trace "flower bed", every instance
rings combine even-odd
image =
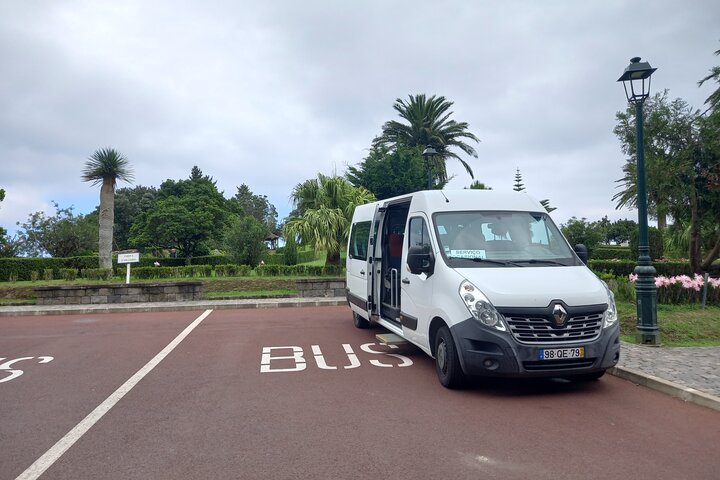
[[[682,304],[699,303],[701,302],[704,283],[704,277],[696,273],[693,277],[686,275],[681,275],[669,277],[663,276],[655,276],[655,284],[657,288],[657,300],[659,304]],[[716,278],[708,277],[707,297],[706,302],[709,305],[720,305],[720,278]],[[631,282],[636,282],[638,276],[632,272],[628,277]]]

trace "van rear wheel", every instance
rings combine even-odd
[[[361,316],[357,313],[353,311],[353,322],[356,328],[362,329],[366,329],[370,327],[370,322],[366,319]]]
[[[447,326],[443,326],[438,332],[435,343],[435,360],[436,370],[440,383],[444,386],[451,389],[458,388],[462,386],[464,382],[465,376],[461,366],[456,348],[450,331]]]

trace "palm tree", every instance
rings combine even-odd
[[[355,187],[342,177],[319,174],[316,179],[310,179],[297,185],[292,192],[291,197],[295,210],[292,216],[286,223],[284,229],[284,235],[286,239],[293,239],[299,236],[303,241],[312,244],[317,250],[323,250],[327,251],[326,264],[331,265],[340,265],[340,248],[346,241],[352,216],[355,206],[375,201],[374,195],[363,187]]]
[[[437,175],[440,183],[447,183],[446,159],[452,158],[459,161],[473,179],[473,172],[469,164],[460,157],[452,148],[458,148],[468,155],[477,158],[477,153],[465,140],[480,141],[475,135],[468,131],[468,123],[448,119],[454,113],[449,109],[454,105],[443,96],[431,96],[427,99],[425,94],[409,95],[408,101],[397,98],[393,107],[407,124],[393,120],[385,123],[382,128],[382,134],[373,141],[377,145],[405,145],[411,147],[418,146],[434,148],[438,153]]]
[[[93,186],[101,184],[99,214],[99,268],[112,268],[112,259],[111,254],[112,248],[114,217],[114,194],[117,181],[119,179],[129,183],[133,181],[133,174],[127,159],[113,148],[97,149],[86,162],[82,174],[83,181],[92,182]]]
[[[705,103],[709,105],[708,110],[713,110],[720,105],[720,86],[706,99]],[[710,70],[710,74],[705,77],[698,82],[698,86],[702,86],[706,81],[710,80],[714,80],[720,84],[720,66],[715,66]],[[720,55],[720,50],[714,52],[715,55]]]

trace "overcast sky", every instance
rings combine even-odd
[[[480,141],[477,159],[467,158],[477,179],[497,190],[511,190],[518,167],[528,192],[539,199],[550,199],[556,222],[563,223],[571,217],[636,219],[636,211],[616,211],[612,199],[625,160],[613,131],[616,112],[627,107],[622,85],[616,81],[633,56],[640,56],[658,69],[652,80],[652,90],[669,89],[671,98],[680,97],[699,109],[717,84],[698,87],[696,82],[720,62],[720,4],[717,0],[591,1],[451,1],[331,0],[195,1],[125,0],[121,1],[3,0],[0,4],[0,187],[6,190],[6,200],[0,204],[0,224],[11,232],[34,211],[53,212],[51,201],[87,214],[99,203],[99,189],[81,181],[82,164],[98,148],[111,146],[126,155],[135,171],[136,185],[158,186],[166,179],[188,178],[193,164],[215,179],[227,198],[233,196],[238,185],[246,183],[254,193],[267,195],[283,217],[290,211],[289,194],[294,185],[320,173],[344,173],[347,166],[361,162],[384,121],[396,118],[392,103],[411,94],[442,95],[454,103],[454,120],[467,122]],[[464,188],[472,181],[458,162],[448,161],[449,172],[456,175],[447,188]]]

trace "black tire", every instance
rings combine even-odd
[[[353,322],[356,328],[362,329],[366,329],[370,327],[370,322],[366,319],[361,316],[357,313],[353,311]]]
[[[598,380],[604,375],[606,371],[605,370],[601,370],[599,371],[590,373],[582,374],[575,376],[571,379],[578,381],[594,381]]]
[[[448,326],[443,326],[438,332],[435,342],[435,362],[436,370],[440,383],[447,388],[454,389],[462,387],[464,383],[465,376],[460,363],[455,344]]]

